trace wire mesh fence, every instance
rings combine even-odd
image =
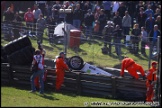
[[[136,48],[140,50],[137,51],[140,52],[144,49],[145,49],[146,55],[138,54],[134,56],[136,57],[138,56],[141,60],[145,60],[149,62],[141,62],[140,64],[144,66],[149,68],[150,66],[150,62],[153,60],[158,60],[157,55],[160,54],[161,50],[160,43],[155,44],[154,46],[148,41],[143,45],[141,40],[136,44],[133,43],[133,38],[136,36],[132,35],[127,35],[121,38],[122,39],[118,39],[113,35],[107,35],[97,34],[92,31],[88,32],[87,31],[86,28],[82,29],[79,35],[74,33],[73,36],[71,30],[66,30],[67,34],[68,35],[59,36],[59,33],[58,35],[54,34],[55,27],[59,26],[58,25],[54,25],[46,24],[46,29],[42,31],[39,31],[37,27],[37,23],[28,23],[32,26],[31,27],[27,26],[24,22],[7,22],[5,21],[1,23],[1,30],[3,35],[4,33],[4,38],[9,37],[15,36],[16,37],[20,37],[25,35],[30,36],[35,36],[37,40],[37,38],[39,38],[38,34],[40,33],[44,36],[43,39],[45,38],[48,39],[49,43],[52,44],[59,44],[60,48],[61,49],[55,50],[58,54],[60,50],[62,50],[66,51],[67,55],[76,55],[80,56],[87,62],[98,65],[99,66],[113,66],[114,62],[115,63],[119,65],[124,55],[134,55]],[[64,33],[65,32],[60,29],[63,33],[64,35]],[[86,35],[85,36],[85,31],[87,32]],[[149,40],[149,37],[146,39]],[[117,52],[120,50],[120,53]],[[160,40],[160,36],[159,39],[157,40]],[[108,39],[106,38],[109,37]],[[126,40],[125,42],[123,41]]]

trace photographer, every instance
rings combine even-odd
[[[34,56],[33,57],[32,66],[33,68],[36,63],[38,64],[38,70],[33,71],[33,73],[31,77],[30,76],[31,86],[31,91],[29,92],[33,92],[32,93],[36,91],[36,88],[34,83],[34,79],[37,77],[39,77],[40,83],[40,88],[39,92],[40,94],[44,94],[44,84],[43,79],[44,71],[43,56],[41,53],[41,52],[38,48],[38,51],[37,49]]]
[[[42,59],[42,63],[44,66],[44,60],[46,52],[43,48],[41,44],[39,42],[38,45],[38,49],[39,49],[41,54],[43,58],[42,57],[43,61]],[[39,77],[36,77],[34,80],[34,82],[36,89],[39,89],[40,85],[39,84]],[[44,72],[43,80],[45,80],[47,72]],[[45,70],[44,69],[44,71],[45,71]]]

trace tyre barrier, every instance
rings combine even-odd
[[[29,38],[26,36],[22,37],[19,37],[21,38],[15,39],[16,40],[9,42],[6,46],[5,44],[4,49],[7,55],[9,55],[16,51],[17,51],[27,46],[32,46],[32,45]]]
[[[28,46],[24,48],[15,52],[8,56],[8,59],[11,64],[20,65],[26,65],[31,64],[33,59],[33,55],[35,50],[32,46]]]
[[[52,68],[55,68],[55,64],[54,59],[46,58],[44,58],[44,62],[45,66]]]

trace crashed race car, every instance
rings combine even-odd
[[[72,71],[74,71],[78,72],[76,71],[80,72],[92,74],[97,74],[109,76],[111,76],[113,75],[95,66],[88,63],[84,62],[82,58],[78,56],[73,56],[69,58],[64,59],[66,60],[65,61],[69,67]],[[56,59],[53,61],[55,62]],[[56,56],[57,59],[58,56]]]

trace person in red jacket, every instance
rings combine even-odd
[[[155,82],[157,79],[157,74],[156,76],[157,68],[157,62],[152,62],[152,66],[149,70],[146,76],[147,80],[146,81],[147,92],[146,93],[146,101],[149,102],[153,102],[152,97],[153,99],[154,94],[153,89]]]
[[[34,19],[34,15],[32,11],[31,12],[31,8],[28,8],[28,11],[24,14],[24,18],[26,23],[27,31],[26,29],[27,33],[26,31],[27,35],[31,35],[28,33],[31,32],[33,24]]]
[[[123,77],[124,77],[124,70],[126,69],[133,78],[138,79],[139,77],[138,73],[137,75],[137,70],[140,72],[143,77],[144,81],[145,79],[145,74],[144,70],[141,65],[138,64],[131,58],[126,57],[122,60],[121,69],[120,75]]]
[[[59,92],[60,89],[63,82],[64,82],[64,78],[65,70],[69,70],[69,68],[67,64],[66,64],[64,60],[65,56],[65,53],[64,52],[60,52],[59,56],[60,57],[56,58],[56,66],[55,64],[56,68],[56,88],[55,86],[56,92]]]

